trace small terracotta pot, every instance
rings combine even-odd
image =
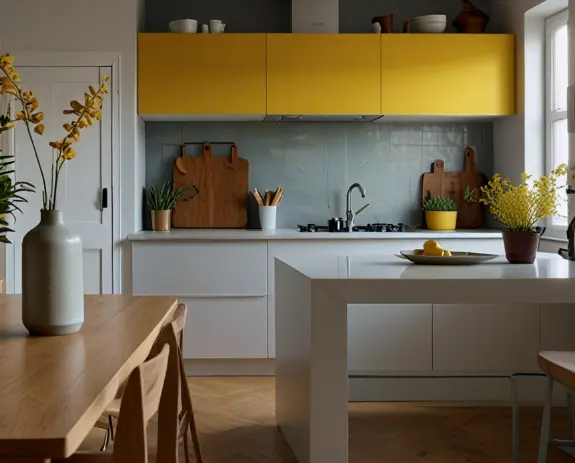
[[[171,210],[158,210],[154,211],[151,211],[152,221],[152,226],[154,231],[170,231],[171,223]]]
[[[536,231],[530,232],[511,231],[507,230],[502,232],[507,261],[513,264],[531,264],[535,262],[540,240],[541,233]]]

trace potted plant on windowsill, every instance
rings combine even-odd
[[[457,219],[457,206],[454,201],[448,198],[430,197],[425,201],[424,206],[427,228],[433,230],[455,230]]]
[[[495,219],[507,228],[502,233],[507,260],[511,263],[525,263],[530,264],[535,261],[540,239],[546,228],[536,227],[540,221],[546,218],[559,215],[558,207],[561,200],[558,195],[558,179],[567,174],[567,166],[563,164],[550,172],[550,176],[542,176],[538,179],[531,181],[531,176],[526,173],[522,174],[523,183],[514,184],[507,178],[503,179],[500,174],[495,174],[492,179],[487,185],[480,188],[479,201],[487,206]]]
[[[147,207],[151,212],[153,231],[169,231],[171,227],[171,212],[179,202],[184,202],[189,200],[199,193],[198,189],[193,185],[183,188],[175,187],[172,182],[167,181],[161,187],[151,186],[145,190],[145,195]]]

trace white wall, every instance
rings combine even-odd
[[[544,102],[544,92],[525,91],[527,78],[527,87],[542,87],[544,76],[543,68],[544,50],[542,43],[534,39],[533,35],[526,34],[526,24],[530,34],[544,34],[544,18],[532,10],[544,3],[562,3],[566,6],[567,0],[551,0],[547,2],[536,0],[494,1],[491,6],[493,28],[498,32],[513,33],[517,36],[516,47],[517,62],[516,69],[516,88],[517,116],[502,118],[494,124],[494,170],[519,182],[521,173],[527,169],[535,175],[543,171],[543,157],[544,141],[541,132],[543,126]]]
[[[120,140],[121,184],[121,237],[141,228],[141,200],[135,201],[141,197],[144,180],[142,164],[144,160],[143,127],[137,115],[136,61],[137,53],[137,33],[143,23],[143,0],[50,0],[44,3],[33,0],[0,0],[0,43],[4,52],[9,52],[17,56],[18,52],[27,51],[73,52],[102,51],[117,52],[120,56]],[[130,281],[129,275],[124,281]]]

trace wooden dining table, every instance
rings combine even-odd
[[[30,337],[21,321],[21,295],[0,295],[0,461],[47,462],[53,459],[66,458],[76,451],[116,393],[119,386],[136,366],[145,360],[162,326],[169,322],[177,306],[177,299],[173,297],[85,296],[85,321],[80,331],[72,335],[52,337]]]

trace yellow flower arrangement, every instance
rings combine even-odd
[[[526,173],[522,174],[523,183],[515,185],[508,178],[502,178],[500,174],[495,174],[492,179],[487,185],[480,188],[479,201],[487,206],[497,221],[505,225],[511,231],[532,231],[540,220],[553,216],[558,215],[558,207],[560,200],[558,196],[558,179],[567,174],[567,166],[563,164],[552,170],[549,176],[543,176],[531,182],[531,176]]]
[[[108,77],[104,77],[104,83],[97,89],[89,85],[89,93],[84,93],[84,103],[75,100],[70,102],[70,108],[63,111],[65,115],[74,115],[75,119],[64,124],[65,136],[59,140],[48,143],[53,150],[53,156],[50,180],[50,187],[48,191],[46,177],[38,153],[32,131],[41,136],[45,132],[44,115],[39,109],[39,103],[33,91],[22,89],[19,83],[21,79],[13,65],[14,57],[9,54],[1,54],[0,59],[0,84],[0,95],[10,94],[20,103],[21,109],[12,120],[10,105],[6,115],[0,115],[0,134],[14,128],[16,122],[22,122],[25,126],[30,139],[42,179],[43,187],[42,195],[44,211],[56,209],[56,202],[59,176],[65,162],[75,158],[76,152],[71,146],[80,139],[81,130],[93,125],[95,120],[100,121],[102,117],[103,96],[109,92],[107,85]]]

